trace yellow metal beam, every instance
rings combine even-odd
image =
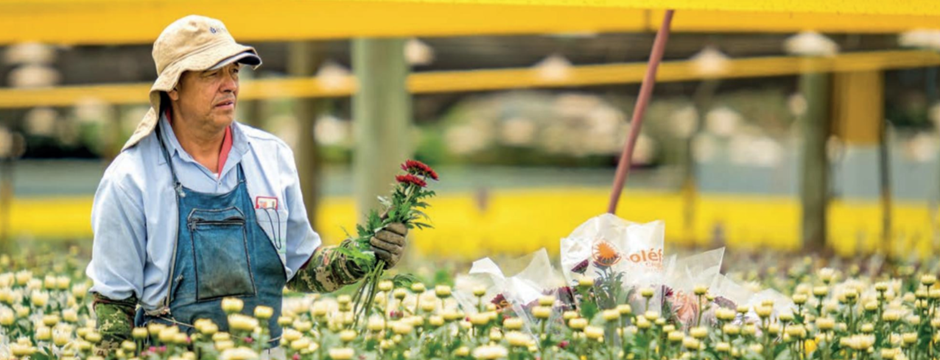
[[[60,44],[148,44],[153,42],[163,28],[174,20],[189,14],[201,14],[222,19],[239,41],[246,42],[349,38],[353,37],[454,36],[480,34],[525,34],[579,32],[630,32],[655,30],[665,5],[678,8],[673,24],[674,31],[708,32],[794,32],[804,30],[853,33],[896,32],[921,28],[940,28],[940,2],[933,0],[911,0],[900,3],[866,0],[807,1],[735,0],[707,1],[695,0],[564,0],[542,1],[514,0],[503,1],[451,0],[414,1],[408,0],[318,0],[314,1],[270,0],[263,2],[243,0],[0,0],[0,45],[23,42],[38,42]]]
[[[496,4],[558,6],[570,6],[616,8],[693,10],[738,11],[787,13],[794,12],[841,14],[906,15],[940,15],[940,2],[933,0],[908,0],[897,2],[888,2],[880,0],[830,0],[826,1],[810,0],[652,0],[487,0],[379,0],[396,3],[407,2],[457,4]]]
[[[787,76],[809,71],[834,72],[858,72],[933,66],[940,66],[940,53],[925,51],[887,51],[843,54],[829,58],[772,57],[729,60],[727,68],[718,73],[706,74],[699,72],[692,61],[675,61],[661,63],[657,76],[657,82],[693,81],[705,78],[739,78]],[[408,89],[414,94],[499,90],[521,88],[551,88],[638,83],[642,81],[646,63],[634,63],[570,67],[561,77],[546,78],[535,68],[413,73],[408,79]],[[0,89],[0,108],[21,108],[43,106],[70,106],[89,98],[115,104],[146,103],[150,84],[122,84],[115,85],[70,86],[36,89]],[[348,97],[356,91],[356,80],[351,77],[327,78],[306,78],[262,79],[243,83],[240,98],[244,100],[301,97]]]
[[[165,26],[184,15],[199,14],[222,19],[238,41],[245,42],[348,38],[352,37],[449,36],[478,34],[543,33],[581,31],[602,32],[643,30],[646,24],[645,11],[629,9],[481,4],[423,4],[408,2],[359,1],[322,1],[272,0],[263,2],[240,0],[0,0],[0,44],[30,41],[69,44],[148,44],[153,42]]]

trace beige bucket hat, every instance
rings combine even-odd
[[[158,113],[161,108],[161,92],[169,92],[176,86],[183,72],[188,71],[201,71],[221,67],[234,62],[240,62],[256,68],[261,65],[261,59],[254,48],[236,43],[221,21],[203,16],[190,15],[176,21],[166,27],[154,43],[152,53],[158,76],[150,90],[149,97],[151,107],[122,149],[128,149],[153,132],[159,119]]]

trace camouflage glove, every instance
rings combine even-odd
[[[96,345],[95,350],[96,355],[106,357],[113,350],[119,349],[122,342],[131,338],[131,333],[134,327],[134,318],[138,299],[134,296],[121,300],[113,300],[97,293],[92,293],[93,297],[93,306],[96,316],[97,331],[101,334],[101,342]]]
[[[287,284],[288,288],[294,291],[310,293],[311,292],[332,292],[346,285],[354,283],[365,276],[365,272],[352,262],[346,260],[346,256],[338,253],[334,255],[337,246],[320,246],[314,253],[308,261]],[[330,256],[335,256],[335,261],[330,261]],[[343,243],[351,241],[347,239]]]
[[[375,236],[371,238],[370,242],[372,249],[380,260],[384,260],[387,264],[386,269],[390,269],[396,265],[402,257],[406,243],[407,227],[401,223],[391,223],[383,229],[377,232]]]

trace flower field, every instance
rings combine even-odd
[[[589,277],[581,277],[572,287],[544,293],[531,303],[513,303],[513,297],[489,299],[487,287],[468,288],[450,277],[417,270],[418,282],[398,288],[389,281],[380,282],[370,318],[358,326],[353,325],[353,302],[348,294],[286,294],[283,316],[277,320],[285,329],[282,338],[270,342],[262,320],[271,316],[270,308],[245,309],[239,299],[227,299],[222,305],[228,316],[229,332],[221,332],[219,324],[199,321],[191,335],[178,328],[155,325],[133,330],[133,336],[107,358],[119,359],[204,359],[249,360],[273,354],[289,359],[658,359],[862,359],[935,359],[940,357],[940,296],[937,262],[909,266],[887,263],[877,258],[854,261],[780,257],[781,266],[749,267],[750,259],[732,257],[725,262],[733,265],[727,276],[751,291],[774,289],[785,297],[776,299],[758,299],[733,306],[707,284],[697,285],[680,300],[661,300],[666,287],[643,287],[625,301],[604,306],[596,297],[597,284]],[[81,276],[82,265],[73,252],[66,262],[35,262],[36,256],[2,256],[0,279],[0,356],[4,359],[98,359],[93,348],[102,338],[96,331],[88,294],[89,281]]]

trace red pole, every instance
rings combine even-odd
[[[645,76],[640,89],[640,93],[636,102],[627,141],[623,149],[618,165],[608,208],[608,213],[615,213],[621,193],[628,175],[635,143],[641,127],[644,113],[649,102],[655,82],[655,76],[665,48],[670,32],[671,21],[674,11],[670,9],[666,11],[664,18],[655,38]]]

